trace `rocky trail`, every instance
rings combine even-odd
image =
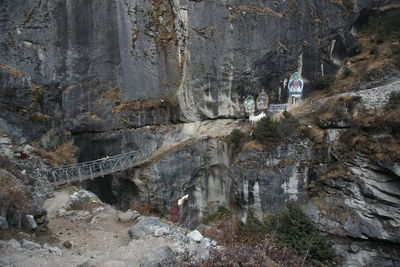
[[[154,266],[153,264],[161,263],[173,266],[185,260],[196,261],[209,254],[209,250],[215,242],[203,237],[195,230],[193,239],[187,236],[187,230],[175,226],[169,222],[162,222],[158,218],[141,216],[136,212],[129,211],[124,213],[100,202],[96,196],[85,190],[75,193],[72,202],[69,190],[65,189],[54,193],[54,197],[46,201],[44,206],[48,212],[49,222],[49,232],[54,236],[53,241],[50,245],[26,240],[35,240],[34,235],[26,235],[25,239],[20,242],[14,239],[0,242],[0,266],[110,266]],[[85,210],[73,210],[80,205],[85,206]],[[82,198],[76,196],[84,197],[86,203],[81,202]]]

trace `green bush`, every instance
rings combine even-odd
[[[264,223],[258,219],[253,210],[249,208],[247,215],[245,224],[243,225],[242,232],[250,239],[255,239],[264,238],[264,237],[267,233],[268,229]]]
[[[229,140],[232,145],[236,148],[240,147],[242,143],[245,136],[245,134],[239,129],[233,129],[229,137]]]
[[[280,133],[283,137],[287,137],[292,135],[300,125],[300,123],[298,119],[289,112],[287,112],[286,109],[283,113],[284,118],[279,122]]]
[[[270,142],[271,141],[276,141],[281,140],[282,136],[280,132],[279,122],[273,120],[269,117],[263,117],[258,123],[254,130],[253,135],[256,140],[262,144],[266,144]]]
[[[345,77],[349,77],[352,73],[351,69],[347,67],[345,67],[343,71],[344,78]]]
[[[326,75],[317,79],[313,82],[312,87],[317,90],[320,90],[329,88],[332,86],[336,79],[334,75]]]
[[[400,110],[400,92],[392,92],[390,95],[389,100],[385,107],[388,110]]]
[[[376,16],[370,19],[370,23],[369,24],[371,31],[375,32],[379,32],[379,35],[377,41],[378,42],[382,40],[382,42],[385,38],[394,37],[396,38],[399,37],[400,31],[400,9],[390,11],[385,14],[379,14]]]
[[[312,262],[319,265],[324,264],[328,265],[334,261],[336,256],[330,243],[319,232],[312,223],[294,202],[289,202],[285,211],[271,218],[268,223],[270,229],[276,231],[276,236],[279,246],[291,248],[299,256],[306,257]]]
[[[351,56],[355,56],[361,54],[361,53],[363,50],[363,45],[360,43],[359,42],[355,43],[350,49],[349,54]]]
[[[379,54],[379,50],[378,46],[375,46],[370,49],[370,54],[373,55],[378,56]]]

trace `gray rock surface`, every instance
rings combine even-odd
[[[22,240],[22,245],[21,245],[23,249],[30,250],[42,249],[41,248],[43,247],[39,244],[25,239]]]
[[[22,218],[23,214],[21,210],[16,210],[12,212],[11,216],[7,217],[9,218],[7,219],[10,225],[11,226],[16,227],[14,228],[20,229],[21,227]]]
[[[128,223],[133,221],[137,219],[140,215],[137,211],[131,210],[127,210],[129,211],[118,214],[118,220],[123,223]]]
[[[49,245],[46,243],[43,245],[43,249],[49,252],[54,255],[61,256],[63,255],[63,253],[61,249],[57,247],[53,247]]]
[[[36,229],[38,227],[34,219],[33,215],[25,215],[23,218],[22,223],[23,227],[27,228],[26,229],[31,231]]]
[[[256,94],[265,88],[275,101],[281,101],[287,97],[285,90],[281,90],[284,81],[294,71],[301,72],[307,81],[320,76],[322,63],[326,73],[336,70],[354,41],[350,31],[362,8],[372,8],[396,2],[396,0],[372,1],[356,1],[354,12],[335,2],[327,0],[315,1],[300,0],[295,2],[283,1],[261,3],[252,0],[245,4],[238,0],[222,0],[217,3],[205,1],[164,1],[154,4],[144,0],[124,1],[97,0],[90,4],[78,2],[69,3],[61,1],[41,2],[30,0],[17,5],[12,0],[6,0],[0,14],[4,21],[0,28],[0,55],[3,60],[0,69],[0,76],[3,82],[0,87],[2,116],[0,126],[18,142],[29,141],[41,137],[50,141],[46,145],[50,147],[62,143],[65,127],[75,133],[103,132],[128,127],[138,127],[182,120],[197,120],[209,118],[239,117],[245,115],[241,103],[248,94]],[[18,113],[21,109],[28,110],[22,117]],[[139,105],[137,101],[143,101],[145,105]]]
[[[154,236],[159,237],[167,235],[171,234],[170,233],[170,229],[167,227],[159,227],[161,228],[157,228],[154,233]]]
[[[140,238],[150,234],[153,234],[156,229],[162,227],[168,227],[168,225],[160,221],[158,218],[154,217],[145,217],[145,218],[141,220],[130,228],[128,232],[130,237],[133,238]]]
[[[140,267],[147,267],[166,266],[171,267],[178,266],[178,262],[176,257],[172,250],[168,247],[167,246],[163,247],[160,247],[155,249],[142,257]]]
[[[18,241],[14,239],[11,239],[7,242],[10,247],[14,249],[18,249],[21,248],[21,243]]]
[[[4,218],[5,217],[0,216],[0,229],[3,230],[8,229],[9,227],[8,221]]]

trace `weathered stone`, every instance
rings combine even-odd
[[[71,249],[73,246],[73,242],[69,240],[66,240],[62,242],[62,246],[63,246],[68,249]]]
[[[129,210],[126,212],[118,214],[118,220],[123,223],[126,223],[131,222],[138,218],[140,215],[137,211]]]
[[[22,223],[23,227],[27,229],[28,230],[35,230],[37,227],[37,225],[35,221],[33,216],[31,215],[25,215],[22,220]]]
[[[31,241],[24,239],[22,241],[22,248],[29,250],[41,249],[42,247],[41,245]]]
[[[43,250],[44,249],[51,253],[52,254],[59,256],[62,256],[63,254],[61,249],[57,247],[55,247],[49,246],[46,242],[43,246]]]
[[[84,208],[86,204],[90,202],[93,203],[102,203],[100,199],[93,193],[89,191],[85,190],[79,190],[81,191],[76,192],[71,195],[70,196],[68,201],[66,204],[66,210],[78,210]]]
[[[21,247],[21,243],[18,241],[14,239],[11,239],[7,242],[10,247],[16,249],[20,249]]]
[[[9,227],[9,225],[7,221],[4,217],[0,216],[0,229],[5,230],[3,229],[8,229]]]
[[[197,242],[198,242],[202,241],[203,237],[203,235],[197,230],[195,230],[187,234],[188,237]]]
[[[130,237],[133,238],[140,238],[145,236],[149,234],[153,234],[156,229],[162,227],[168,227],[168,225],[160,221],[158,218],[154,217],[146,217],[140,221],[130,228],[128,232]]]
[[[156,229],[154,233],[154,236],[159,237],[166,235],[169,235],[170,233],[170,229],[167,227],[160,227]]]
[[[146,254],[143,257],[140,261],[140,267],[153,267],[162,266],[169,267],[178,266],[178,262],[176,257],[172,250],[169,247],[165,246],[166,247],[161,247],[157,248]]]

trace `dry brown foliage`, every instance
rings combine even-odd
[[[232,7],[233,12],[236,13],[240,13],[243,11],[251,12],[253,13],[265,15],[269,15],[279,19],[281,19],[285,16],[283,14],[275,11],[268,7],[265,7],[259,4],[254,5],[252,4],[250,5],[243,5]]]
[[[130,205],[130,209],[138,212],[142,215],[147,216],[149,216],[157,214],[156,206],[153,204],[149,203],[141,205],[134,202],[133,201]]]
[[[41,157],[43,158],[46,163],[53,167],[61,166],[71,164],[73,164],[77,162],[77,155],[79,151],[79,148],[75,145],[73,140],[69,140],[60,146],[55,149],[54,151],[48,152],[34,144],[35,148],[35,152]]]
[[[17,78],[21,78],[24,77],[24,73],[20,71],[14,67],[10,65],[4,64],[0,64],[0,68],[1,66],[4,70],[5,69],[15,77]]]
[[[28,196],[24,189],[24,187],[22,183],[15,175],[8,171],[4,169],[0,169],[0,209],[5,201],[10,203],[10,208],[19,209],[24,209],[27,205]],[[8,165],[4,167],[9,168],[13,166]],[[5,160],[2,157],[1,161]]]

